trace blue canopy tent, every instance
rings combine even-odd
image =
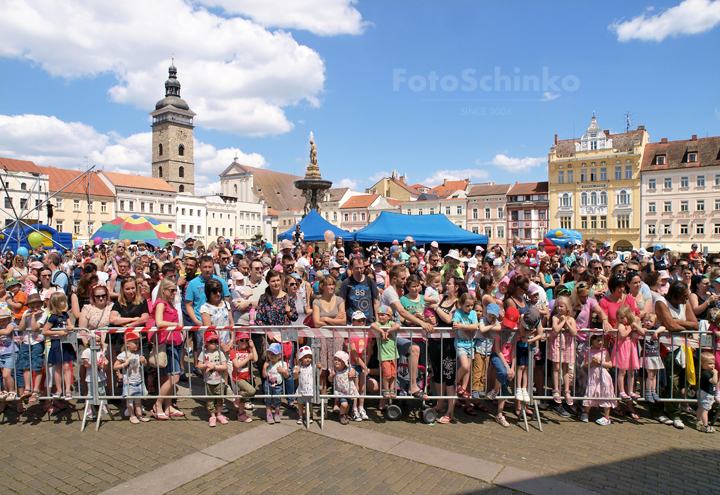
[[[304,234],[304,241],[324,241],[324,233],[328,230],[332,231],[336,238],[341,237],[345,240],[352,239],[352,234],[333,225],[324,219],[317,211],[313,209],[299,222],[301,229]],[[278,235],[278,240],[291,240],[295,227],[294,227]]]
[[[452,223],[446,216],[441,214],[429,215],[409,215],[387,212],[381,212],[378,218],[371,224],[351,234],[356,241],[363,242],[370,242],[374,240],[383,243],[389,243],[396,239],[401,242],[408,236],[412,236],[417,245],[426,244],[436,240],[439,244],[456,245],[465,244],[488,245],[488,236],[471,233]]]

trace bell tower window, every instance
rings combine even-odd
[[[178,175],[180,178],[184,178],[184,167],[182,166],[180,166],[178,171]]]
[[[178,150],[179,157],[180,156],[184,156],[184,154],[185,148],[183,144],[180,144]]]
[[[162,156],[163,154],[163,146],[164,145],[160,144],[158,146],[158,152],[159,156]]]
[[[161,179],[163,176],[163,171],[162,166],[159,166],[158,169],[158,175]]]
[[[185,190],[184,185],[180,185],[179,188],[179,192],[185,192]]]

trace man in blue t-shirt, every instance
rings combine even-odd
[[[187,309],[188,315],[195,325],[202,326],[202,322],[200,309],[207,301],[205,293],[205,283],[213,278],[221,282],[223,289],[223,298],[230,303],[230,293],[226,282],[221,278],[213,274],[214,270],[214,262],[212,256],[203,256],[200,260],[200,276],[194,278],[188,283],[186,291],[186,300],[185,304]]]
[[[352,274],[343,281],[338,295],[345,300],[345,310],[347,317],[347,324],[352,325],[352,314],[356,311],[361,311],[366,317],[367,325],[375,321],[375,315],[379,306],[379,293],[375,281],[365,276],[364,271],[365,270],[364,259],[360,256],[355,256],[350,261]]]

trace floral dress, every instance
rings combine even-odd
[[[295,301],[287,295],[277,298],[272,298],[268,296],[261,297],[258,306],[256,314],[256,321],[258,325],[269,326],[281,326],[290,325],[298,319],[298,314]],[[289,305],[291,314],[289,319],[284,309]]]

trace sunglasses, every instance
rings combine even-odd
[[[249,342],[249,339],[240,339],[237,341],[242,342]]]
[[[228,261],[232,258],[228,257],[221,257],[220,259],[226,261]]]
[[[610,265],[604,265],[601,267],[608,269],[610,268]]]
[[[211,294],[221,294],[221,290],[210,290]]]
[[[96,299],[107,299],[107,295],[103,294],[99,295],[95,294],[94,297]]]
[[[178,289],[176,288],[166,288],[165,290],[172,293],[176,293]]]
[[[218,344],[218,340],[210,340],[205,343],[207,344]]]

